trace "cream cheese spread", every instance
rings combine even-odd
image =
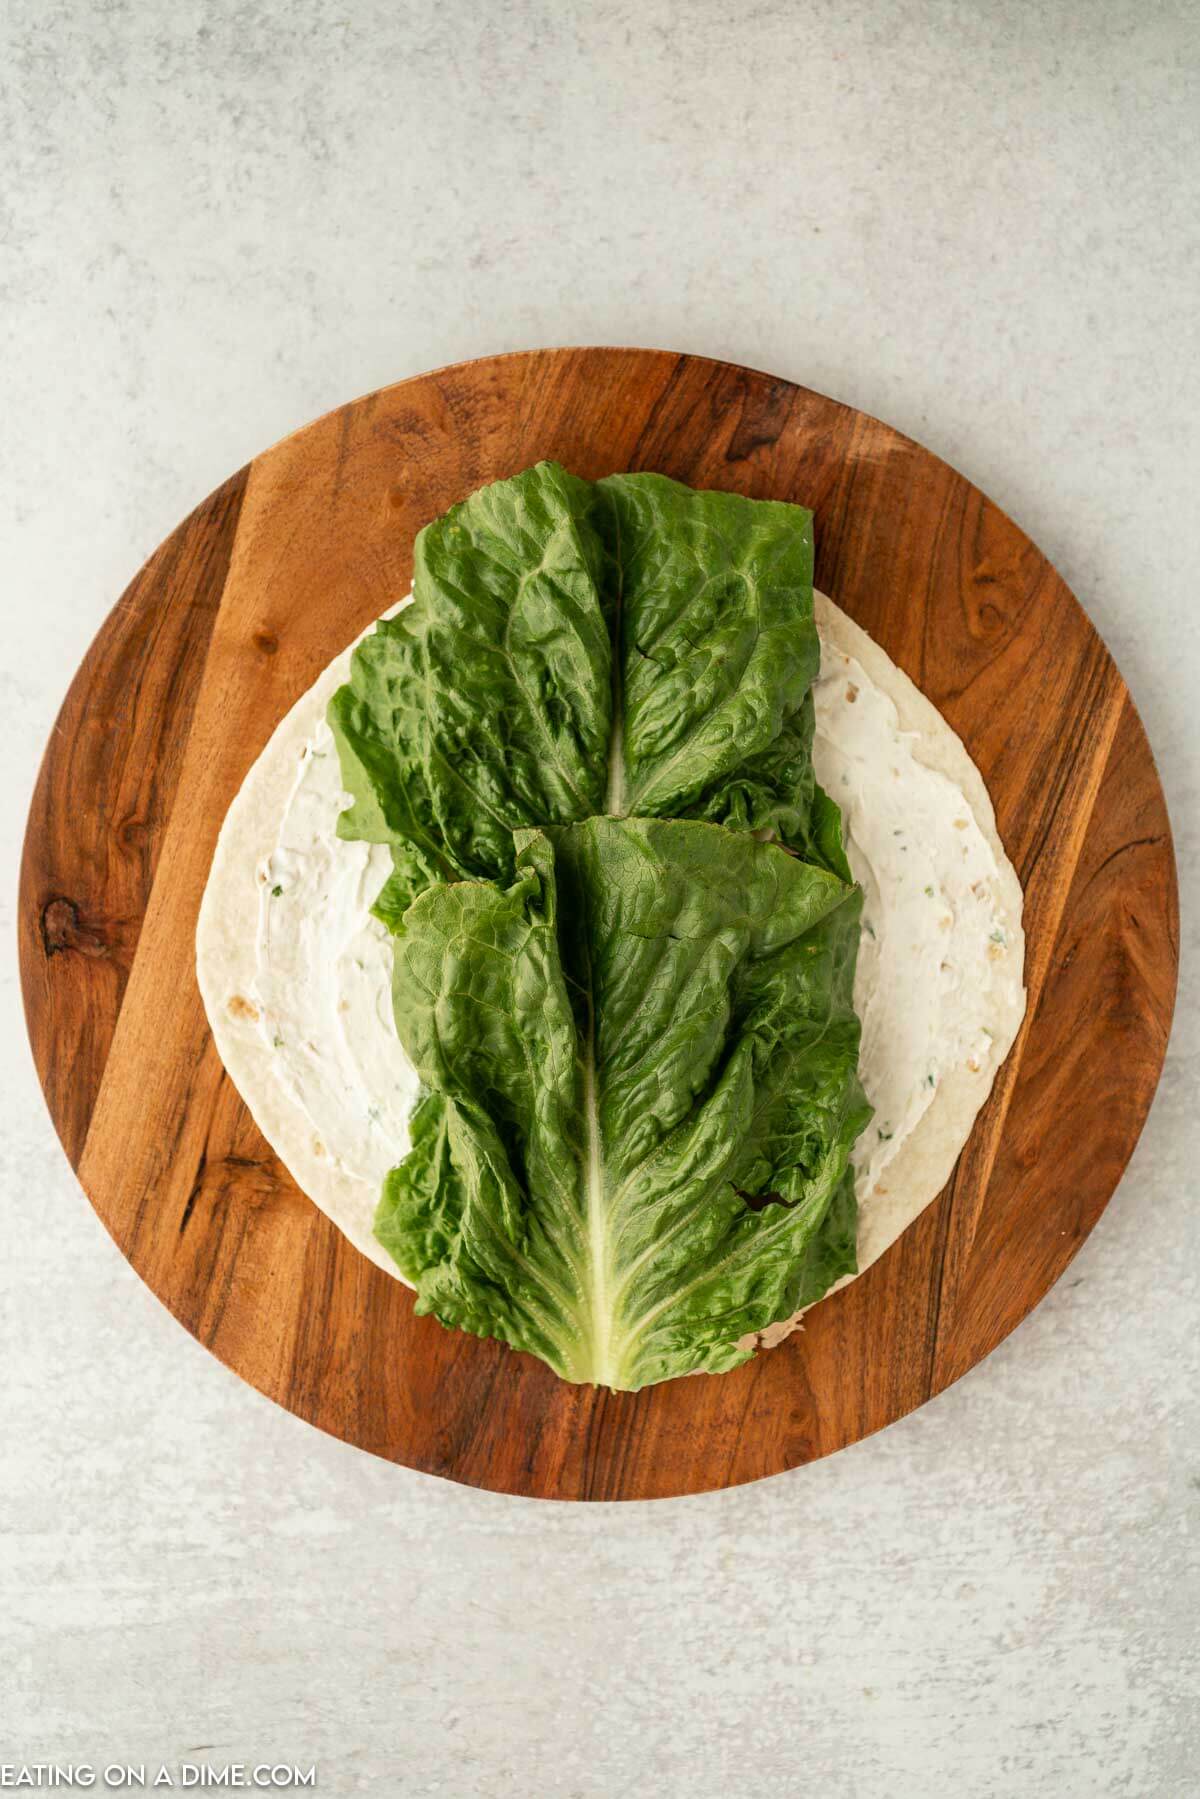
[[[417,1077],[397,1038],[391,1007],[391,937],[369,910],[391,870],[387,847],[338,838],[337,818],[347,804],[331,729],[322,718],[303,750],[274,847],[256,869],[260,888],[255,990],[260,1025],[274,1052],[274,1068],[292,1103],[308,1116],[315,1136],[335,1168],[377,1185],[409,1148],[407,1120],[418,1091]]]
[[[862,1201],[930,1107],[942,1078],[954,1067],[978,1073],[993,1061],[989,998],[996,980],[1011,980],[1003,915],[998,899],[996,858],[964,794],[947,776],[916,758],[916,737],[902,730],[895,703],[868,676],[857,660],[823,641],[821,672],[814,691],[816,718],[814,765],[818,779],[841,809],[848,859],[865,896],[854,1000],[863,1026],[859,1076],[876,1114],[853,1151]]]

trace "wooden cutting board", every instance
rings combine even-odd
[[[47,751],[31,808],[20,890],[20,956],[30,1036],[51,1115],[86,1193],[130,1263],[191,1333],[246,1380],[316,1426],[391,1460],[486,1488],[542,1497],[610,1499],[675,1495],[748,1481],[827,1454],[902,1416],[960,1376],[1003,1339],[1061,1275],[1108,1201],[1139,1134],[1160,1072],[1172,1012],[1177,960],[1176,881],[1165,799],[1135,707],[1104,645],[1052,566],[1012,522],[953,469],[882,423],[783,380],[698,356],[590,348],[492,357],[414,378],[339,409],[252,461],[199,507],[150,559],[108,618],[72,684]],[[295,1186],[254,1126],[213,1050],[193,971],[198,906],[224,811],[278,720],[338,651],[408,589],[415,531],[469,491],[549,456],[588,478],[623,469],[659,469],[688,483],[798,501],[815,510],[818,584],[885,646],[958,730],[989,784],[1005,844],[1026,890],[1028,1018],[945,1192],[859,1282],[810,1313],[802,1333],[725,1377],[690,1377],[630,1395],[564,1386],[539,1361],[414,1318],[410,1293],[358,1255]]]

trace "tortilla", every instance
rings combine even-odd
[[[325,671],[284,717],[247,775],[223,822],[199,914],[196,943],[198,981],[214,1039],[223,1063],[266,1140],[300,1187],[364,1255],[399,1279],[395,1264],[373,1235],[373,1220],[380,1184],[342,1166],[335,1149],[314,1133],[309,1115],[295,1101],[280,1078],[273,1047],[262,1029],[256,993],[256,951],[260,902],[260,868],[273,849],[304,749],[322,721],[332,692],[348,678],[353,643]],[[365,859],[366,845],[346,843],[340,847]]]
[[[335,1142],[325,1142],[285,1082],[264,1025],[256,992],[256,954],[264,867],[274,848],[306,745],[320,729],[331,694],[347,678],[353,645],[336,659],[284,718],[249,773],[225,817],[200,912],[197,934],[197,976],[220,1057],[263,1134],[301,1188],[363,1254],[394,1277],[403,1278],[372,1233],[382,1171],[348,1167]],[[1012,979],[988,995],[987,1025],[994,1049],[987,1066],[974,1073],[961,1066],[946,1071],[927,1110],[895,1155],[876,1189],[859,1193],[858,1273],[874,1263],[942,1190],[1024,1018],[1022,890],[998,835],[987,787],[960,740],[930,702],[875,642],[824,595],[815,595],[817,625],[827,643],[853,657],[893,703],[918,761],[940,772],[963,793],[996,859],[995,900],[1005,926]],[[339,841],[337,853],[362,859],[376,858],[381,885],[388,861],[383,847]],[[798,1321],[794,1318],[759,1334],[763,1345],[779,1341]]]

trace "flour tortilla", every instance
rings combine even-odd
[[[399,1280],[397,1266],[375,1240],[372,1227],[380,1186],[339,1164],[336,1145],[324,1144],[314,1132],[311,1120],[283,1086],[255,1004],[255,955],[260,903],[260,868],[273,851],[304,748],[323,718],[331,695],[348,676],[352,644],[287,713],[246,778],[224,821],[200,912],[197,934],[197,969],[200,988],[221,1059],[268,1142],[302,1189],[364,1255]],[[816,619],[827,644],[855,658],[896,707],[902,729],[911,735],[916,759],[946,776],[962,791],[997,860],[996,903],[1007,937],[1011,982],[993,984],[986,1021],[993,1043],[992,1057],[976,1074],[957,1067],[944,1075],[928,1109],[886,1169],[875,1190],[859,1194],[858,1273],[876,1261],[942,1190],[1022,1022],[1025,1004],[1021,888],[997,832],[993,809],[984,782],[960,740],[930,702],[874,641],[825,596],[815,595]],[[799,1315],[760,1334],[763,1346],[777,1342],[797,1324]]]
[[[995,858],[994,903],[1007,940],[1006,965],[1013,972],[1010,983],[994,982],[985,1022],[991,1036],[992,1054],[977,1073],[959,1065],[943,1074],[932,1102],[872,1190],[858,1193],[858,1271],[835,1284],[830,1294],[849,1284],[877,1261],[943,1190],[1021,1025],[1027,1000],[1023,984],[1025,941],[1021,921],[1023,898],[1021,886],[998,833],[992,803],[981,774],[960,739],[930,701],[875,641],[824,594],[814,593],[814,612],[823,639],[831,648],[855,659],[870,679],[895,704],[901,729],[912,737],[914,759],[946,776],[963,794]],[[803,1313],[759,1333],[756,1342],[768,1348],[797,1328]]]
[[[340,1165],[334,1145],[326,1145],[315,1133],[309,1115],[297,1105],[280,1079],[273,1048],[261,1028],[255,990],[261,878],[260,867],[273,851],[305,746],[324,717],[332,693],[349,678],[354,643],[335,660],[284,717],[246,777],[224,820],[200,909],[196,941],[198,982],[215,1042],[224,1065],[262,1133],[298,1185],[362,1253],[388,1273],[402,1279],[392,1259],[373,1236],[373,1219],[381,1188]]]

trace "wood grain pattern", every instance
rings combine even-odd
[[[1138,717],[1106,649],[1054,570],[1015,525],[955,471],[881,423],[786,381],[705,359],[631,350],[561,350],[487,359],[415,378],[338,410],[258,458],[201,506],[151,559],[107,621],[72,685],[47,752],[29,818],[20,900],[21,966],[32,1043],[51,1114],[90,1199],[134,1267],[194,1335],[252,1384],[320,1427],[394,1461],[496,1490],[566,1498],[641,1498],[684,1493],[756,1479],[828,1453],[907,1413],[985,1356],[1046,1293],[1097,1220],[1134,1146],[1157,1082],[1170,1024],[1178,953],[1174,863],[1164,799]],[[409,587],[414,532],[473,488],[542,457],[555,457],[584,476],[652,467],[691,483],[801,501],[815,510],[819,582],[914,677],[964,739],[993,792],[1000,830],[1026,889],[1029,1007],[1026,1025],[943,1195],[860,1282],[811,1313],[804,1332],[728,1376],[685,1379],[629,1396],[564,1386],[539,1362],[414,1317],[409,1293],[354,1252],[297,1189],[259,1135],[214,1053],[195,982],[193,941],[198,906],[223,812],[278,719],[340,649]]]

